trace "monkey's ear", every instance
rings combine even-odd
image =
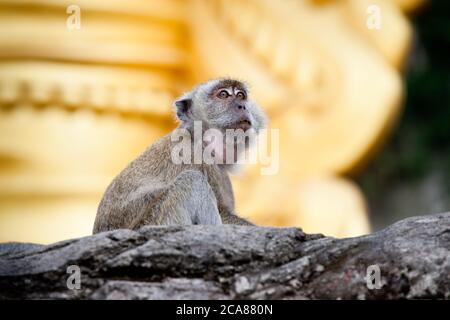
[[[174,102],[174,106],[176,111],[176,114],[179,119],[184,122],[190,120],[191,109],[192,105],[192,94],[190,93],[186,93],[179,98]]]

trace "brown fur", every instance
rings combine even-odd
[[[99,205],[93,231],[94,233],[121,228],[137,229],[144,225],[215,224],[227,223],[252,225],[235,214],[235,206],[233,192],[226,165],[210,164],[174,164],[171,160],[171,150],[176,142],[171,142],[171,135],[166,135],[152,145],[126,167],[112,182],[108,187]],[[213,87],[209,86],[207,90],[215,89],[218,85],[225,86],[230,85],[245,88],[243,84],[234,80],[227,79],[225,83],[220,80]],[[254,121],[260,129],[265,116],[260,110],[254,112]],[[193,99],[192,103],[201,110],[206,107],[205,101]],[[184,121],[180,127],[191,129],[190,122]],[[205,88],[200,86],[196,88],[191,96]],[[202,119],[208,128],[208,120]],[[207,97],[207,93],[198,96]]]

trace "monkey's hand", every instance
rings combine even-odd
[[[231,213],[227,213],[222,215],[222,220],[223,224],[246,225],[253,226],[254,226],[254,224],[236,215]]]

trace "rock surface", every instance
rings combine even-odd
[[[46,246],[41,245],[8,243],[0,245],[0,299],[19,299],[23,298],[40,299],[270,299],[349,299],[450,298],[450,213],[404,219],[380,232],[361,237],[337,239],[316,235],[308,235],[295,228],[269,228],[225,225],[221,226],[145,227],[138,231],[118,230],[61,242]],[[381,272],[381,289],[369,289],[366,281],[367,267],[377,265]],[[68,289],[67,282],[71,274],[66,271],[71,264],[80,267],[80,290]]]

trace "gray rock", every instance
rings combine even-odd
[[[0,299],[247,299],[355,299],[450,298],[450,213],[410,218],[399,222],[379,232],[361,237],[338,239],[316,235],[308,235],[295,228],[274,228],[226,225],[222,226],[144,227],[138,231],[118,230],[61,242],[46,246],[14,243],[0,244]],[[366,280],[367,268],[373,265],[379,266],[381,288],[376,289],[368,285]],[[71,274],[66,272],[70,265],[78,265],[80,272],[80,289],[69,289],[67,283]]]

